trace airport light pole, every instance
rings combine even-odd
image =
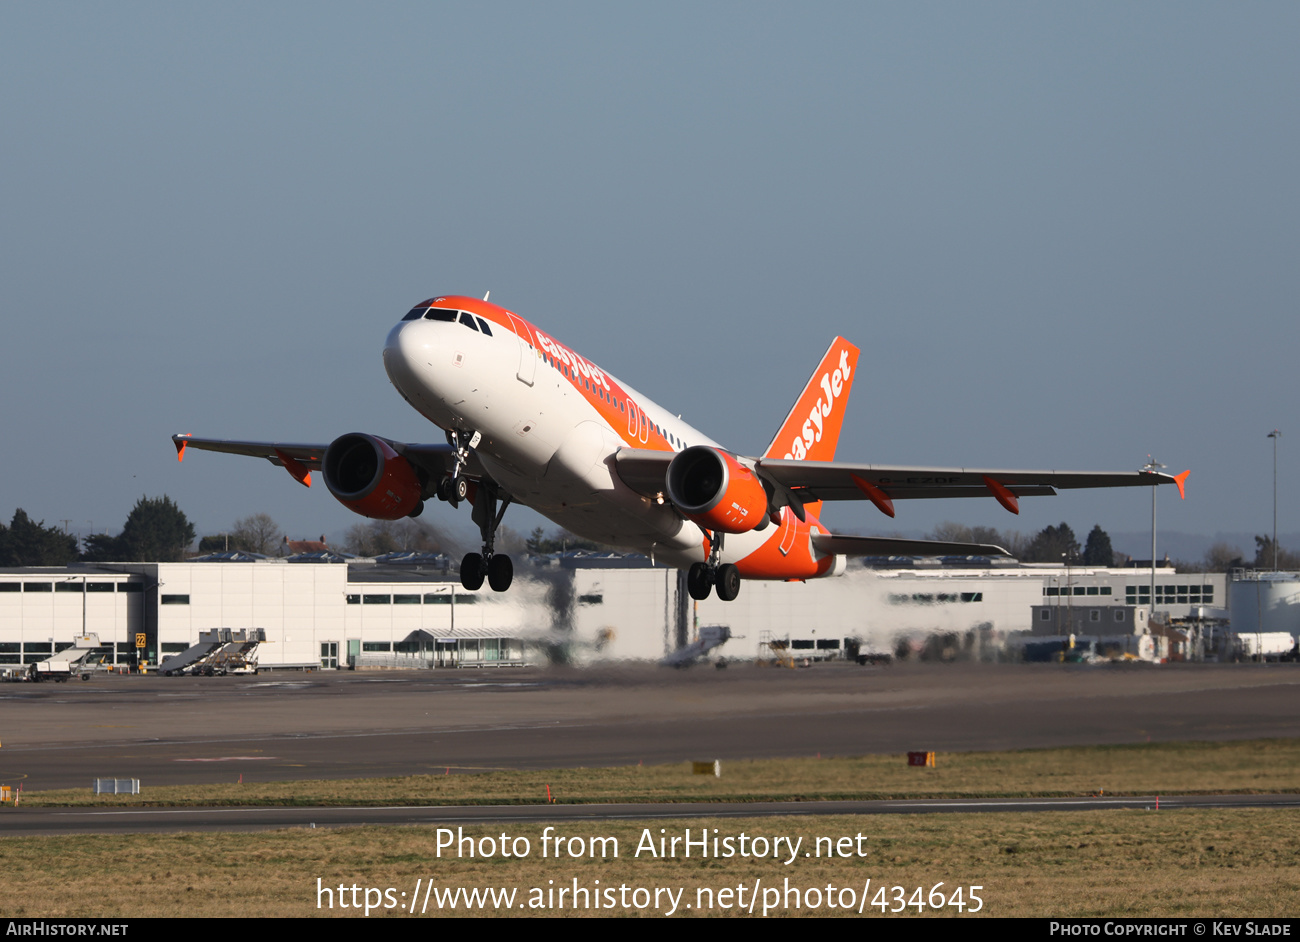
[[[1151,488],[1151,606],[1147,611],[1147,634],[1151,634],[1151,616],[1155,614],[1156,608],[1156,485],[1152,483]],[[1147,463],[1142,466],[1142,470],[1154,474],[1165,466],[1147,454]]]
[[[1073,635],[1072,601],[1073,595],[1071,569],[1071,553],[1068,551],[1061,555],[1064,559],[1066,568],[1066,586],[1067,598],[1066,615],[1067,629],[1066,634],[1072,638]]]
[[[1278,571],[1277,515],[1277,443],[1280,438],[1280,431],[1276,429],[1269,433],[1267,437],[1273,440],[1273,572]]]

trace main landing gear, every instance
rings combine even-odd
[[[472,519],[479,525],[483,543],[482,553],[466,553],[461,566],[461,583],[466,590],[475,591],[482,587],[485,576],[492,591],[503,592],[510,587],[513,577],[513,562],[507,554],[494,554],[494,542],[495,534],[511,501],[509,497],[501,495],[497,483],[485,477],[478,484]]]
[[[718,598],[723,601],[733,601],[739,594],[741,578],[738,568],[732,564],[719,564],[723,539],[723,533],[715,532],[710,535],[710,554],[708,562],[697,562],[691,565],[687,573],[687,584],[688,592],[693,599],[703,600],[708,598],[711,590],[716,587]]]

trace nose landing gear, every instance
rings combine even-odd
[[[439,481],[436,490],[436,495],[439,499],[449,503],[454,507],[458,507],[460,502],[466,499],[468,494],[468,483],[462,475],[462,471],[468,463],[470,452],[481,441],[481,433],[476,431],[471,434],[457,429],[450,429],[446,432],[448,443],[455,447],[456,457],[451,474]]]

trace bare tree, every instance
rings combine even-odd
[[[1009,551],[1013,557],[1021,557],[1029,542],[1022,534],[1016,531],[1000,531],[995,528],[979,526],[973,527],[950,521],[946,521],[939,524],[927,535],[927,539],[945,542],[959,542],[997,545]]]
[[[400,551],[427,552],[439,552],[444,550],[445,536],[430,522],[412,518],[405,518],[399,521],[371,520],[357,523],[348,530],[342,547],[348,552],[362,556],[377,556]]]
[[[1204,571],[1225,573],[1234,568],[1242,568],[1246,565],[1243,560],[1243,551],[1238,547],[1229,545],[1225,542],[1216,542],[1207,551],[1204,558]]]
[[[266,555],[270,555],[278,549],[283,537],[281,529],[268,514],[258,513],[236,521],[230,533],[230,548]]]

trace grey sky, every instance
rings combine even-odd
[[[33,517],[116,531],[139,495],[170,493],[204,533],[265,510],[296,536],[342,531],[355,520],[319,486],[307,491],[262,462],[199,453],[176,465],[169,434],[326,441],[354,429],[416,441],[441,438],[389,388],[379,357],[385,332],[416,301],[433,294],[486,292],[741,453],[763,449],[832,336],[844,334],[864,351],[838,457],[886,463],[1100,469],[1137,468],[1151,451],[1173,471],[1192,468],[1187,502],[1162,494],[1161,524],[1184,532],[1265,531],[1271,524],[1271,428],[1282,427],[1282,530],[1294,529],[1295,356],[1297,348],[1300,7],[1293,4],[608,4],[9,3],[0,6],[0,164],[4,169],[0,265],[6,311],[0,365],[5,453],[0,518],[22,505]],[[1140,531],[1150,519],[1148,493],[1103,492],[1024,500],[1018,520],[989,500],[903,503],[894,523],[867,506],[827,508],[827,523],[845,530],[924,530],[945,518],[1032,531],[1052,522]]]

